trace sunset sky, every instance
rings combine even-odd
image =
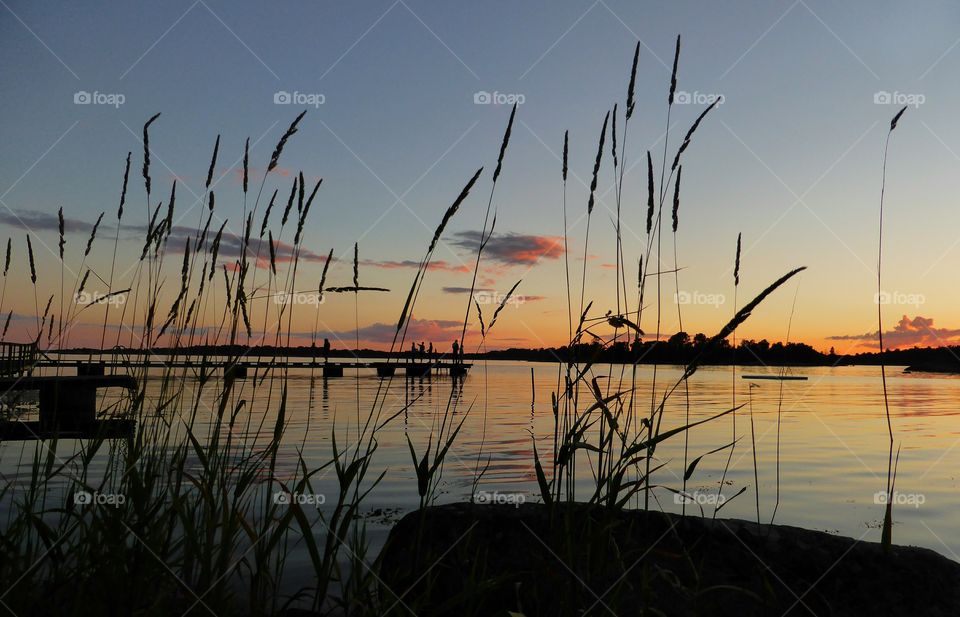
[[[252,184],[258,188],[277,139],[301,110],[309,110],[263,190],[283,201],[298,170],[311,185],[323,178],[307,227],[297,288],[315,289],[328,250],[335,250],[328,283],[351,285],[354,242],[359,242],[361,284],[388,287],[391,293],[362,295],[356,314],[352,296],[329,297],[321,307],[297,307],[292,330],[308,345],[311,331],[352,347],[358,324],[362,347],[387,345],[418,264],[443,213],[478,167],[486,171],[442,237],[415,312],[411,337],[446,347],[460,333],[474,257],[510,101],[521,101],[495,199],[497,231],[486,250],[477,287],[490,299],[520,281],[518,301],[504,309],[488,347],[562,345],[567,332],[560,155],[565,129],[570,131],[570,172],[567,195],[570,269],[578,305],[590,180],[603,116],[618,102],[618,150],[623,138],[623,110],[634,46],[640,41],[636,110],[627,135],[622,211],[628,287],[635,290],[637,259],[646,241],[646,150],[651,150],[659,183],[675,36],[683,39],[667,154],[670,160],[690,124],[714,97],[724,97],[697,132],[685,156],[677,237],[684,330],[712,334],[734,311],[733,264],[737,233],[744,234],[739,305],[788,270],[805,264],[807,270],[762,305],[738,333],[738,338],[787,339],[841,352],[869,350],[876,332],[877,217],[883,148],[890,119],[902,105],[910,105],[891,139],[885,203],[884,320],[891,347],[960,343],[958,265],[960,261],[960,81],[960,4],[785,0],[762,3],[637,3],[622,0],[458,3],[416,0],[336,2],[189,0],[149,4],[0,1],[0,123],[0,241],[13,236],[13,259],[1,312],[16,315],[7,339],[33,339],[37,311],[25,253],[29,233],[36,253],[39,303],[61,289],[56,210],[62,206],[67,220],[66,288],[73,289],[90,227],[102,210],[106,213],[87,265],[104,278],[109,274],[124,159],[132,151],[130,188],[119,242],[118,273],[138,259],[148,210],[142,177],[142,124],[161,111],[150,131],[155,206],[178,180],[176,223],[189,235],[205,217],[204,183],[214,141],[221,134],[214,227],[226,220],[225,234],[242,233],[241,157],[249,136]],[[616,308],[613,222],[616,206],[608,134],[591,223],[586,297],[597,315]],[[79,319],[71,344],[98,342],[104,306]],[[678,330],[673,276],[663,277],[663,332]],[[664,225],[663,268],[673,268],[673,234]],[[179,256],[169,258],[171,302],[179,274]],[[640,326],[653,331],[654,303]],[[187,236],[176,232],[169,241],[174,252]]]

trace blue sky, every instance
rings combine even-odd
[[[633,46],[641,40],[636,112],[628,136],[623,200],[626,252],[635,257],[642,241],[646,188],[645,151],[661,161],[673,39],[683,36],[678,89],[693,102],[674,106],[668,156],[711,95],[725,99],[698,132],[685,161],[679,244],[683,290],[726,297],[725,309],[701,304],[687,307],[688,331],[716,330],[732,307],[731,265],[737,232],[744,236],[743,295],[757,290],[795,265],[809,265],[798,286],[774,298],[743,334],[784,338],[795,292],[798,304],[790,336],[827,346],[829,336],[861,334],[875,328],[876,213],[883,139],[898,101],[913,103],[894,136],[889,167],[885,288],[924,302],[887,307],[891,329],[902,314],[924,317],[947,329],[960,326],[951,311],[960,299],[954,277],[959,226],[960,125],[957,121],[960,6],[954,3],[822,2],[637,3],[613,0],[461,3],[416,1],[304,2],[29,3],[4,0],[0,5],[0,115],[4,127],[0,155],[0,212],[66,212],[70,218],[91,222],[103,210],[115,213],[124,156],[133,150],[134,170],[140,170],[140,127],[153,113],[163,112],[151,131],[156,192],[163,196],[175,175],[181,181],[181,216],[201,194],[213,140],[221,133],[219,210],[238,231],[242,208],[237,168],[245,137],[250,137],[252,165],[262,171],[280,134],[301,109],[309,109],[280,166],[325,181],[307,230],[311,250],[347,255],[359,239],[361,256],[373,262],[419,260],[441,214],[477,167],[493,168],[510,106],[474,102],[478,91],[522,98],[498,194],[498,229],[527,237],[561,235],[559,157],[564,129],[571,134],[571,265],[579,271],[588,183],[602,118],[616,101],[623,105]],[[520,307],[504,326],[502,344],[557,344],[565,314],[561,258],[545,258],[536,263],[501,264],[488,275],[490,287],[504,291],[522,276],[521,292],[538,299]],[[607,305],[613,291],[611,211],[614,207],[609,156],[601,172],[601,202],[592,220],[590,296]],[[480,229],[488,184],[482,184],[455,220],[436,258],[454,265],[470,261],[454,234]],[[432,274],[422,319],[459,319],[464,299],[441,289],[470,283],[461,272]],[[370,267],[369,280],[401,291],[362,313],[361,325],[393,320],[413,271]],[[131,182],[131,225],[147,218],[141,182]],[[332,330],[353,326],[353,307],[330,304]],[[77,92],[99,95],[93,104],[76,104]],[[284,104],[280,93],[297,94],[302,104]],[[6,223],[3,230],[19,238],[26,230]],[[290,178],[270,178],[282,195]],[[41,258],[41,270],[58,268],[54,260]],[[55,233],[36,230],[54,248]],[[202,207],[183,220],[195,226]]]

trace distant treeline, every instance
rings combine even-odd
[[[566,361],[571,354],[581,361],[588,359],[603,363],[687,364],[697,357],[703,364],[726,365],[735,363],[739,365],[806,366],[880,365],[881,354],[877,352],[864,352],[853,354],[837,354],[833,348],[824,353],[805,343],[771,343],[765,339],[738,341],[735,349],[727,339],[712,348],[707,345],[708,337],[699,333],[692,337],[681,331],[664,341],[620,342],[603,349],[599,343],[583,344],[570,351],[566,348],[508,349],[488,352],[485,357],[493,359],[538,361]],[[882,361],[891,366],[909,366],[930,370],[960,369],[960,346],[948,347],[932,347],[888,350],[882,355]]]
[[[588,360],[603,363],[686,364],[698,358],[704,364],[722,365],[734,363],[746,365],[834,365],[842,358],[836,355],[825,354],[804,343],[791,343],[745,340],[733,347],[727,339],[716,345],[710,346],[706,335],[699,333],[692,337],[684,332],[680,332],[665,340],[657,341],[623,341],[604,346],[597,342],[580,344],[572,348],[510,349],[487,352],[486,357],[493,359],[508,359],[538,361],[567,361],[572,357],[582,362]]]
[[[463,355],[467,359],[485,359],[549,362],[576,360],[606,363],[686,364],[699,357],[703,364],[723,365],[735,363],[742,365],[784,365],[803,366],[872,365],[881,363],[880,353],[835,354],[833,347],[826,354],[805,343],[789,343],[749,340],[738,341],[735,349],[727,339],[710,348],[707,335],[699,333],[691,337],[686,333],[680,332],[663,341],[622,341],[604,347],[599,342],[579,344],[573,348],[561,347],[531,349],[513,348]],[[318,346],[299,346],[295,347],[226,345],[213,346],[195,345],[176,348],[155,348],[151,350],[116,350],[115,353],[170,355],[270,357],[280,356],[323,358],[323,349]],[[886,351],[882,356],[886,364],[900,366],[960,366],[960,347],[916,348]],[[388,358],[392,355],[385,351],[369,349],[351,350],[334,348],[329,351],[330,358]],[[93,348],[73,348],[61,352],[83,354],[105,353]],[[449,350],[435,352],[434,358],[449,357]],[[391,357],[411,357],[411,351],[404,351]]]

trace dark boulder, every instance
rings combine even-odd
[[[677,516],[658,512],[620,511],[582,505],[560,505],[552,510],[545,505],[480,505],[461,503],[433,507],[407,514],[392,530],[380,560],[381,601],[385,607],[413,611],[418,615],[505,615],[508,610],[527,615],[614,615],[797,616],[960,616],[960,565],[928,549],[896,546],[886,553],[879,544],[792,527],[762,525],[740,520]]]

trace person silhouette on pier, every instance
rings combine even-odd
[[[434,348],[432,342],[429,343],[428,354],[428,358],[432,363],[434,359]]]
[[[411,342],[410,352],[411,362],[415,362],[416,358],[416,344],[415,342]]]
[[[458,363],[459,345],[456,339],[453,343],[452,348],[452,359],[453,363]]]
[[[325,337],[323,345],[323,351],[324,363],[329,363],[330,344],[329,339]]]
[[[425,359],[426,355],[425,346],[423,342],[419,342],[419,354],[421,359]]]

